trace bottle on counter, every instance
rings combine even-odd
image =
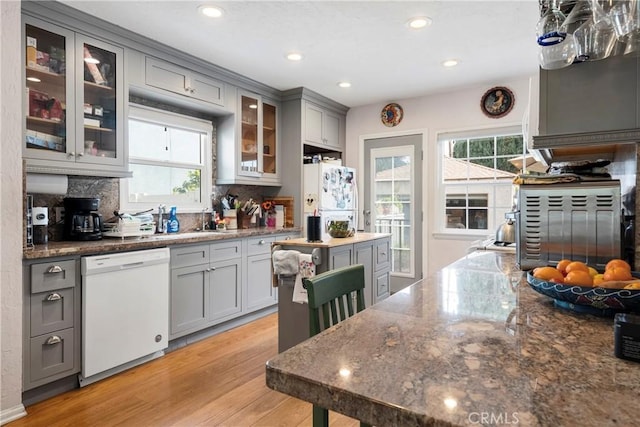
[[[167,224],[167,232],[170,233],[175,233],[179,232],[179,222],[177,218],[176,212],[176,208],[177,207],[173,206],[170,208],[170,212]]]

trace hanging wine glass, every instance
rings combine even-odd
[[[551,0],[548,9],[538,22],[536,28],[537,43],[541,46],[551,46],[563,42],[566,36],[566,32],[561,32],[561,27],[567,17],[559,10],[558,0]]]

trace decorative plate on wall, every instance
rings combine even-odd
[[[489,90],[482,96],[480,104],[482,110],[485,115],[491,118],[499,118],[508,114],[511,110],[515,102],[515,99],[512,91],[505,87],[498,86]]]
[[[399,124],[403,117],[403,109],[399,104],[395,103],[389,103],[382,109],[381,114],[381,120],[384,125],[388,127],[393,127]]]

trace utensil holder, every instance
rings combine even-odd
[[[246,229],[250,228],[255,227],[257,223],[251,223],[252,215],[246,215],[246,213],[238,209],[237,214],[237,227],[240,229]]]

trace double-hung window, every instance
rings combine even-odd
[[[134,177],[122,180],[121,199],[121,211],[140,211],[151,208],[157,208],[159,204],[177,207],[179,212],[195,212],[207,207],[212,184],[211,175],[211,167],[212,123],[205,120],[141,106],[131,105],[128,118],[129,140],[129,167]]]
[[[512,181],[519,170],[514,164],[514,160],[521,161],[526,152],[520,127],[485,129],[474,131],[440,133],[438,137],[440,152],[440,180],[442,188],[442,204],[440,228],[443,232],[486,235],[488,230],[493,230],[504,221],[504,214],[512,209]]]

